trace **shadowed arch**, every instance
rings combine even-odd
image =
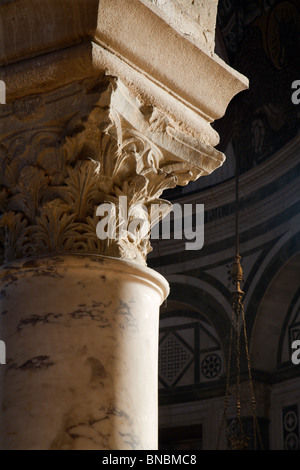
[[[275,275],[270,281],[267,289],[263,291],[263,296],[261,300],[254,324],[252,328],[251,343],[252,365],[257,369],[272,373],[277,370],[278,358],[278,349],[282,340],[282,332],[291,303],[299,287],[300,257],[300,253],[293,255],[279,270],[274,271]]]
[[[184,275],[185,282],[170,282],[170,290],[171,292],[168,299],[168,302],[174,301],[179,302],[184,305],[184,309],[189,316],[198,320],[199,320],[204,316],[207,320],[215,329],[220,341],[224,355],[227,358],[230,336],[231,323],[227,312],[220,302],[214,298],[211,294],[204,290],[188,284],[188,278]],[[165,312],[162,308],[161,313],[161,319],[173,316],[175,316],[171,309]]]
[[[253,341],[252,340],[253,328],[256,320],[258,317],[258,313],[261,308],[261,304],[267,291],[276,277],[285,266],[287,262],[300,252],[300,238],[299,233],[297,233],[290,237],[285,244],[281,246],[279,250],[275,252],[272,258],[264,270],[260,273],[260,277],[252,293],[250,298],[247,303],[247,308],[245,314],[246,316],[247,332],[249,342]]]

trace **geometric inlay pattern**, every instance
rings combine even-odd
[[[284,450],[299,450],[299,427],[298,408],[297,404],[286,407],[284,407],[282,411],[283,436],[284,444]]]
[[[285,414],[284,419],[284,425],[285,429],[287,432],[291,432],[295,430],[297,426],[298,422],[297,416],[295,412],[293,411],[289,411]]]
[[[286,436],[285,440],[284,445],[285,450],[298,450],[299,448],[299,440],[298,436],[294,433],[290,433]]]
[[[183,343],[173,333],[169,333],[164,339],[160,345],[159,354],[159,374],[162,379],[170,386],[171,386],[187,365],[193,356]]]
[[[222,364],[220,356],[216,354],[207,354],[204,358],[201,364],[201,371],[204,376],[208,379],[212,379],[216,377],[217,377],[221,370]]]

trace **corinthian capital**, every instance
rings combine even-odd
[[[246,82],[241,76],[182,37],[138,0],[125,0],[118,10],[115,0],[100,2],[97,26],[91,38],[90,30],[86,34],[89,39],[83,44],[56,51],[23,61],[10,56],[11,65],[4,67],[2,75],[7,85],[7,105],[0,109],[2,129],[0,140],[0,242],[2,263],[33,255],[55,253],[93,253],[129,259],[144,263],[150,249],[149,236],[134,236],[130,232],[120,239],[99,240],[96,230],[99,219],[96,214],[98,205],[109,202],[118,208],[120,197],[126,197],[127,204],[126,211],[134,216],[133,206],[143,205],[145,218],[150,217],[151,204],[162,205],[160,197],[165,189],[181,185],[210,173],[223,164],[225,156],[214,148],[219,138],[209,124],[224,112],[230,98],[245,86]],[[166,36],[172,35],[179,52],[175,57],[168,42],[162,44],[157,29]],[[191,87],[190,78],[198,72],[201,85],[199,93]],[[132,35],[124,35],[116,26],[122,19],[124,26],[132,26]],[[153,50],[163,46],[159,58],[153,56]],[[41,30],[39,40],[43,48],[46,40]],[[210,89],[210,81],[218,86],[215,91]],[[143,26],[146,40],[140,43]],[[53,9],[59,9],[59,2],[53,2]],[[189,56],[191,63],[185,61]]]

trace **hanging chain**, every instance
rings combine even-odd
[[[225,428],[226,449],[232,449],[242,450],[247,448],[249,439],[244,432],[242,423],[241,412],[240,370],[241,347],[240,346],[241,336],[240,332],[244,333],[245,348],[247,363],[253,420],[253,429],[254,449],[257,450],[257,436],[258,436],[261,450],[263,447],[256,411],[256,403],[251,369],[249,349],[246,327],[245,315],[243,305],[243,301],[244,293],[241,289],[240,285],[243,279],[243,271],[240,262],[241,257],[236,255],[231,271],[231,276],[236,287],[232,299],[232,306],[231,327],[229,348],[227,370],[226,387],[224,403],[224,410],[218,434],[217,449],[219,449],[222,429]],[[236,352],[237,360],[236,364],[237,368],[236,379],[236,421],[237,423],[236,432],[229,436],[228,419],[228,414],[230,387],[230,379],[232,355],[233,335],[234,325],[236,333]],[[242,324],[240,329],[240,321]]]
[[[237,369],[236,390],[236,402],[237,420],[241,430],[242,427],[241,422],[241,409],[240,388],[240,335],[239,322],[240,316],[239,307],[235,313],[236,327],[236,341],[237,363]]]
[[[263,445],[259,426],[257,418],[256,405],[256,401],[254,392],[252,375],[249,350],[247,334],[246,329],[246,325],[244,309],[242,304],[242,310],[241,308],[242,313],[243,327],[245,343],[245,347],[247,359],[247,363],[249,379],[249,383],[251,396],[251,401],[253,416],[253,425],[254,445],[254,449],[257,450],[257,434],[259,439],[261,450],[263,450]]]
[[[228,357],[227,370],[226,387],[224,403],[224,409],[222,417],[221,424],[219,428],[218,435],[216,450],[220,449],[221,433],[224,426],[225,429],[225,435],[226,449],[228,448],[229,436],[229,432],[227,420],[228,420],[228,413],[229,397],[230,375],[231,364],[232,350],[233,337],[234,321],[234,310],[232,310],[231,326],[229,346]]]
[[[231,271],[231,274],[235,288],[232,299],[232,305],[235,318],[236,342],[236,364],[237,368],[236,379],[236,420],[237,424],[236,433],[229,437],[230,449],[246,449],[248,446],[248,440],[243,430],[241,414],[241,402],[240,379],[240,360],[241,356],[240,343],[240,322],[244,293],[241,288],[241,283],[243,280],[243,271],[240,262],[240,257],[237,245],[237,251]]]

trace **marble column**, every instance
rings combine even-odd
[[[1,411],[0,444],[2,449],[155,449],[157,445],[157,371],[159,307],[168,294],[168,285],[164,278],[146,266],[146,257],[150,249],[151,209],[155,203],[165,214],[172,206],[159,198],[165,190],[209,174],[223,164],[225,156],[214,148],[218,143],[218,135],[209,124],[223,115],[230,99],[247,86],[247,80],[225,64],[208,49],[186,39],[181,33],[178,21],[172,22],[139,0],[65,1],[48,0],[46,10],[41,11],[36,0],[27,0],[26,7],[28,22],[22,22],[22,7],[14,1],[0,7],[8,18],[14,18],[17,33],[13,35],[7,24],[3,24],[4,48],[0,50],[0,78],[6,82],[7,104],[0,107],[0,263],[0,339],[6,343],[6,365],[0,365],[1,382],[0,387]],[[118,209],[116,223],[120,225],[120,197],[125,200],[128,222],[138,222],[137,229],[124,228],[122,237],[101,240],[96,232],[99,220],[97,209],[103,202]],[[66,4],[70,21],[65,23]]]
[[[157,386],[158,318],[159,306],[168,294],[168,285],[162,276],[143,266],[137,266],[131,262],[100,256],[72,255],[38,257],[16,262],[2,269],[1,276],[2,313],[1,318],[1,330],[5,339],[10,358],[1,381],[1,394],[3,401],[1,426],[6,432],[2,436],[1,448],[50,449],[155,449],[157,445]]]

